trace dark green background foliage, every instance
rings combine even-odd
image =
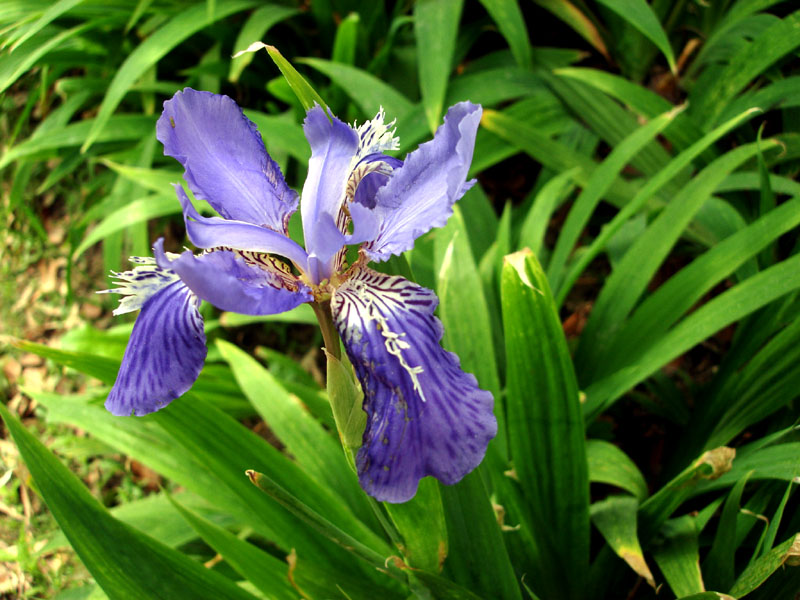
[[[0,3],[0,85],[5,253],[2,315],[8,333],[25,335],[14,306],[20,265],[56,253],[50,223],[62,226],[67,302],[84,301],[128,255],[148,255],[151,241],[163,235],[172,251],[186,243],[171,183],[182,178],[175,161],[163,157],[153,129],[163,101],[185,86],[228,94],[245,109],[294,188],[302,187],[309,150],[301,129],[304,111],[295,76],[299,72],[341,119],[362,122],[383,106],[401,138],[401,156],[431,136],[448,105],[468,99],[485,107],[471,172],[480,182],[459,202],[447,226],[421,238],[412,252],[386,266],[438,291],[445,345],[494,397],[500,430],[481,467],[452,488],[425,479],[413,502],[382,506],[363,495],[342,451],[319,373],[321,341],[308,306],[269,320],[206,311],[210,357],[193,390],[161,411],[143,418],[114,419],[102,408],[131,328],[129,317],[107,331],[85,325],[62,336],[59,348],[17,338],[12,345],[89,376],[76,395],[23,386],[47,424],[65,424],[90,435],[94,454],[131,457],[158,473],[162,489],[126,503],[113,494],[100,504],[70,470],[4,407],[1,416],[33,478],[18,482],[41,495],[63,532],[32,556],[7,555],[20,564],[70,542],[92,579],[60,597],[163,598],[423,598],[550,599],[655,598],[699,598],[791,599],[800,588],[800,515],[795,487],[800,470],[800,440],[796,431],[800,348],[800,185],[794,180],[800,165],[800,13],[792,3],[767,0],[480,0],[259,2],[255,0],[177,1],[7,0]],[[258,39],[279,49],[288,81],[265,51],[230,57]],[[339,386],[348,373],[330,372]]]

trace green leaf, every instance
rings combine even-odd
[[[737,548],[736,539],[736,523],[740,508],[742,493],[751,473],[748,473],[737,481],[725,501],[711,548],[706,556],[703,566],[704,581],[707,587],[714,589],[729,589],[735,578],[735,553]]]
[[[591,315],[583,332],[575,357],[576,368],[588,382],[600,368],[617,329],[634,306],[657,270],[693,217],[721,180],[738,166],[758,152],[758,144],[751,143],[734,149],[716,160],[684,186],[625,255],[621,262],[608,278],[593,308]],[[773,147],[777,142],[773,140]]]
[[[646,544],[678,506],[692,494],[693,488],[705,479],[715,479],[729,471],[736,453],[734,449],[727,447],[722,447],[706,452],[649,498],[642,503],[640,509],[640,539]]]
[[[532,535],[539,547],[535,564],[537,571],[531,582],[532,588],[542,597],[578,598],[584,594],[589,560],[589,482],[583,424],[577,384],[565,338],[546,277],[534,255],[525,251],[507,256],[502,275],[502,311],[506,344],[508,433],[510,453],[518,479],[531,513]]]
[[[75,260],[89,248],[113,233],[125,230],[136,223],[145,223],[149,220],[168,215],[178,213],[182,210],[173,193],[163,195],[149,195],[132,201],[102,219],[81,242],[75,250],[72,258]]]
[[[394,88],[373,75],[354,66],[316,58],[301,58],[296,61],[308,65],[324,74],[346,92],[353,102],[357,104],[361,110],[372,118],[381,105],[385,110],[389,120],[406,115],[413,108],[413,104],[404,96]]]
[[[752,277],[721,294],[688,316],[666,334],[646,352],[639,357],[636,364],[626,367],[586,388],[587,402],[585,406],[586,417],[589,421],[606,409],[623,393],[675,358],[719,330],[790,292],[800,289],[800,255],[796,255]]]
[[[419,78],[423,104],[428,125],[431,132],[435,131],[441,120],[449,76],[453,68],[453,62],[458,26],[464,0],[418,0],[414,5],[414,29],[417,43]]]
[[[437,291],[440,299],[439,314],[444,326],[444,346],[459,355],[462,369],[475,374],[481,387],[491,392],[499,406],[500,388],[496,357],[493,348],[491,321],[479,273],[472,254],[465,223],[460,208],[456,205],[446,227],[435,232],[435,253],[438,266],[438,280]],[[492,445],[499,444],[497,439]]]
[[[209,16],[206,7],[201,4],[194,5],[173,17],[135,48],[116,71],[89,132],[81,147],[81,152],[86,152],[91,145],[100,140],[101,133],[108,130],[109,120],[126,93],[146,71],[154,65],[170,51],[196,32],[219,20],[257,5],[256,0],[220,0],[213,16]]]
[[[592,523],[596,526],[608,544],[620,558],[624,560],[638,575],[645,579],[651,587],[656,588],[655,581],[651,572],[645,560],[637,535],[637,515],[638,501],[632,496],[612,496],[602,501],[592,504],[590,509]]]
[[[574,178],[579,171],[579,167],[574,167],[552,178],[540,189],[535,198],[532,206],[522,223],[519,234],[519,246],[523,248],[529,248],[534,255],[543,263],[542,250],[548,225],[553,214],[558,207],[569,195],[574,188]]]
[[[273,375],[248,354],[237,347],[223,340],[217,340],[216,344],[223,358],[230,366],[237,383],[250,402],[302,468],[319,483],[343,496],[352,508],[364,502],[363,494],[356,484],[356,478],[350,469],[338,444],[307,411],[299,398],[289,393]]]
[[[556,292],[556,305],[561,305],[569,289],[561,285],[568,256],[572,251],[595,209],[621,171],[642,148],[653,140],[674,118],[684,108],[678,107],[663,114],[637,129],[618,144],[611,153],[590,176],[589,180],[574,203],[559,234],[557,243],[549,263],[547,273],[550,284]]]
[[[568,25],[587,41],[605,57],[610,60],[610,56],[601,36],[593,22],[569,0],[534,0],[535,3],[546,9]]]
[[[46,135],[32,137],[7,150],[0,159],[0,169],[16,160],[40,153],[46,153],[63,148],[79,146],[85,141],[89,133],[95,127],[96,119],[87,119],[49,131]],[[97,134],[95,142],[124,142],[137,141],[141,139],[143,131],[154,131],[155,117],[140,115],[116,115],[106,120],[106,126]]]
[[[450,551],[445,564],[445,575],[454,581],[471,590],[481,597],[502,600],[523,600],[496,516],[483,481],[479,467],[454,486],[440,486],[447,526]]]
[[[668,38],[651,6],[644,0],[597,0],[603,5],[615,12],[618,16],[638,30],[646,37],[660,50],[667,60],[671,73],[677,74],[674,55]]]
[[[276,482],[264,474],[249,469],[246,474],[257,488],[264,492],[318,532],[351,554],[380,570],[386,570],[396,576],[396,568],[389,567],[392,563],[386,561],[387,557],[378,553],[345,532],[316,512],[290,493]]]
[[[694,594],[702,594],[705,590],[699,562],[699,533],[697,525],[697,518],[689,515],[666,521],[659,531],[659,540],[650,548],[656,562],[674,595],[679,598],[690,597]]]
[[[175,551],[113,518],[68,469],[13,417],[4,405],[0,405],[0,413],[35,481],[37,488],[72,545],[91,574],[111,598],[120,599],[162,598],[166,599],[223,598],[254,598],[225,577],[205,568],[199,563]]]
[[[800,532],[774,548],[747,568],[739,577],[729,592],[737,598],[741,598],[756,589],[762,584],[776,571],[785,565],[793,568],[797,566],[800,555]]]
[[[171,496],[167,495],[172,505],[200,536],[244,578],[270,598],[289,600],[297,599],[297,592],[290,584],[288,576],[289,566],[285,563],[201,516],[184,506]]]
[[[800,47],[800,38],[797,34],[797,29],[800,24],[800,11],[795,11],[764,31],[750,43],[743,46],[722,69],[714,73],[714,77],[708,81],[706,85],[694,87],[690,97],[691,109],[698,122],[712,127],[725,106],[735,95],[743,90],[756,77],[760,75],[775,62]]]
[[[633,461],[618,447],[606,441],[593,439],[586,442],[587,463],[590,481],[613,485],[631,493],[641,502],[648,496],[648,487],[643,475]]]
[[[484,7],[495,22],[508,43],[515,60],[520,67],[528,69],[532,68],[532,56],[530,42],[523,15],[517,0],[480,0]]]
[[[46,26],[84,0],[59,0],[47,8],[36,21],[26,28],[20,28],[13,34],[7,37],[3,44],[3,48],[10,43],[9,54],[19,46],[33,36],[38,33]]]
[[[400,504],[384,503],[385,508],[403,539],[403,552],[406,562],[410,567],[436,573],[440,572],[447,555],[448,547],[447,529],[438,482],[429,476],[420,480],[416,495],[410,501]]]
[[[294,8],[271,3],[254,10],[240,30],[233,47],[235,53],[244,50],[252,43],[263,38],[272,26],[298,13]],[[235,57],[231,60],[227,79],[232,83],[236,83],[244,70],[254,58],[254,53],[245,53]]]

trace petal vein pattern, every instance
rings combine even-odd
[[[200,300],[173,274],[168,272],[159,278],[161,285],[147,289],[121,364],[117,379],[105,403],[106,408],[116,416],[143,415],[156,411],[187,391],[197,378],[204,362],[207,352],[202,318],[197,309]],[[154,271],[149,263],[145,263],[144,275],[164,270]]]
[[[439,301],[434,293],[401,277],[383,275],[367,268],[361,268],[338,288],[332,297],[332,310],[336,325],[363,389],[367,424],[357,461],[360,483],[367,493],[382,501],[403,502],[414,496],[420,478],[430,475],[447,484],[454,484],[480,463],[497,428],[491,394],[480,389],[474,376],[461,370],[458,357],[439,346],[443,331],[440,321],[432,315]]]
[[[208,202],[223,218],[251,223],[284,233],[290,217],[297,207],[297,195],[286,183],[278,166],[267,153],[258,129],[243,113],[240,107],[229,97],[186,88],[164,103],[164,110],[157,124],[157,138],[164,144],[164,153],[178,160],[185,169],[184,177],[195,196]]]

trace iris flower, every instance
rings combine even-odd
[[[303,128],[312,150],[300,208],[306,249],[288,237],[287,222],[298,206],[298,195],[288,187],[277,164],[268,155],[258,130],[231,98],[187,88],[166,102],[156,130],[165,152],[184,166],[184,179],[197,199],[207,201],[220,217],[203,217],[196,211],[181,185],[175,184],[190,241],[203,252],[165,253],[162,238],[154,244],[154,258],[132,258],[133,270],[115,274],[117,287],[106,291],[124,295],[115,315],[140,309],[117,379],[104,405],[116,416],[143,415],[160,409],[189,389],[200,373],[207,351],[199,304],[202,299],[223,310],[252,315],[281,313],[308,301],[334,324],[363,389],[367,424],[355,462],[363,489],[378,500],[402,503],[415,495],[419,479],[429,474],[450,485],[479,465],[496,430],[492,394],[479,388],[475,377],[461,370],[458,356],[441,348],[442,324],[433,314],[438,302],[435,293],[404,278],[375,272],[366,263],[384,260],[411,249],[417,237],[447,222],[454,204],[475,182],[466,180],[482,108],[466,101],[452,106],[433,138],[401,161],[384,153],[398,148],[398,142],[382,111],[356,129],[316,105],[307,112]],[[345,249],[351,244],[359,247],[358,259],[351,265],[345,264]]]

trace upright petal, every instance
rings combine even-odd
[[[466,177],[471,163],[476,135],[482,112],[481,106],[462,101],[450,108],[444,120],[431,141],[423,144],[408,156],[402,165],[392,172],[387,183],[377,191],[373,219],[380,223],[374,239],[364,247],[372,260],[385,261],[393,254],[399,254],[413,247],[415,239],[432,228],[443,226],[452,213],[452,206],[471,186],[475,181],[467,182]],[[354,213],[354,223],[358,228],[357,218]]]
[[[306,252],[296,243],[284,234],[246,222],[230,220],[214,217],[203,217],[194,208],[180,184],[175,184],[175,190],[183,208],[184,218],[189,238],[195,246],[206,249],[225,247],[246,251],[278,254],[289,259],[302,269],[306,269],[307,259]]]
[[[194,294],[221,309],[242,314],[261,315],[281,313],[314,299],[310,289],[294,277],[285,265],[276,259],[266,255],[228,251],[216,251],[197,256],[188,250],[171,261],[163,251],[163,240],[159,240],[154,247],[157,263],[174,271]]]
[[[172,272],[153,265],[152,260],[144,259],[142,267],[115,275],[122,285],[110,292],[126,294],[121,303],[122,313],[141,308],[126,349],[116,381],[105,403],[106,408],[116,416],[144,415],[159,410],[188,390],[199,375],[207,353],[202,319],[197,309],[200,300]]]
[[[382,501],[403,502],[414,496],[420,478],[430,474],[446,484],[456,483],[481,462],[489,442],[496,433],[496,420],[492,412],[493,400],[490,393],[479,389],[475,377],[461,370],[457,356],[441,348],[442,326],[433,313],[438,301],[433,292],[400,277],[384,275],[363,267],[335,291],[332,300],[333,317],[364,391],[364,409],[367,413],[367,424],[357,461],[360,483],[367,493]]]
[[[316,282],[330,276],[330,261],[342,247],[345,238],[331,235],[331,225],[341,232],[337,226],[349,176],[353,168],[359,147],[359,139],[356,131],[332,115],[328,116],[321,107],[316,106],[307,112],[304,124],[304,131],[312,150],[307,177],[303,187],[301,209],[306,249],[313,262],[321,264],[319,277],[312,274]]]
[[[185,168],[184,176],[195,196],[206,201],[225,218],[265,226],[276,231],[285,232],[288,219],[297,208],[297,194],[287,186],[278,166],[267,153],[257,128],[243,113],[240,107],[229,97],[186,88],[164,103],[164,110],[157,124],[157,138],[163,143],[165,154],[176,158]]]

